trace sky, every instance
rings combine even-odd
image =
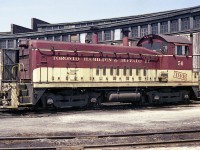
[[[0,32],[10,32],[11,24],[15,24],[29,28],[31,28],[31,18],[37,18],[45,21],[51,23],[62,23],[82,21],[111,18],[130,16],[145,14],[170,10],[186,8],[200,5],[200,0],[0,0]]]

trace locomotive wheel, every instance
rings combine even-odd
[[[87,107],[90,108],[98,108],[102,106],[101,102],[102,102],[101,96],[100,96],[94,100],[93,98],[89,98],[88,101]]]
[[[96,105],[97,107],[101,107],[102,105],[102,97],[100,95],[97,99]]]
[[[42,103],[42,107],[44,108],[51,107],[55,107],[55,95],[53,94],[44,94],[41,99]]]

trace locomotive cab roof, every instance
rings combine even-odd
[[[151,35],[147,35],[142,38],[138,41],[137,46],[141,46],[143,42],[148,41],[146,40],[151,41],[154,39],[158,39],[165,42],[169,43],[173,43],[188,44],[192,44],[192,42],[186,38],[181,36],[177,36],[165,35],[159,34],[161,35],[149,34]]]
[[[188,45],[186,46],[192,45],[192,42],[186,38],[181,36],[176,36],[162,35],[158,35],[150,34],[145,36],[139,40],[137,46],[146,48],[153,51],[160,52],[163,54],[168,54],[173,53],[171,49],[171,52],[168,51],[169,48],[170,50],[170,45],[186,45],[184,46]]]

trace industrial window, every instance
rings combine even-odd
[[[53,36],[50,36],[48,37],[47,38],[48,41],[53,41]]]
[[[84,23],[85,24],[81,24],[81,27],[84,27],[88,25]]]
[[[172,20],[171,23],[170,28],[171,32],[177,32],[178,30],[178,20]]]
[[[151,25],[152,34],[158,34],[158,23],[156,23],[154,24]]]
[[[114,32],[114,40],[120,40],[121,38],[121,29],[115,29]]]
[[[83,42],[87,43],[91,43],[92,41],[92,33],[86,33],[86,34],[85,38]]]
[[[106,30],[108,31],[104,31],[104,39],[105,41],[110,40],[111,40],[111,30]]]
[[[64,26],[53,26],[53,30],[57,30],[64,29]]]
[[[53,26],[53,30],[58,30],[59,28],[59,26]]]
[[[103,69],[103,75],[106,76],[106,66],[104,66]]]
[[[113,66],[111,66],[110,69],[110,74],[112,77],[113,73]]]
[[[14,40],[8,40],[8,48],[14,48]]]
[[[94,24],[92,23],[88,23],[87,26],[92,26]]]
[[[141,26],[141,35],[142,37],[148,34],[148,25],[143,25],[145,26]]]
[[[160,33],[162,34],[163,33],[167,33],[168,31],[168,22],[167,21],[165,22],[161,22],[160,25]]]
[[[176,45],[175,46],[175,55],[188,55],[189,51],[189,47],[188,46]]]
[[[97,66],[96,71],[96,75],[99,76],[99,66]]]
[[[63,35],[62,37],[62,41],[68,41],[68,35]]]
[[[200,28],[200,15],[198,16],[194,16],[194,28]]]
[[[124,67],[123,71],[123,75],[126,76],[127,72],[126,74],[127,69],[125,65]]]
[[[61,41],[61,36],[55,36],[54,39],[54,41]]]
[[[102,32],[98,32],[98,41],[102,41]]]
[[[59,26],[59,29],[64,29],[64,26]]]
[[[186,30],[190,29],[190,23],[189,18],[182,18],[181,21],[181,30]]]
[[[117,66],[116,71],[116,75],[119,76],[119,71],[120,73],[119,66]]]
[[[136,26],[137,27],[132,27],[131,30],[131,35],[134,39],[134,37],[138,37],[138,27]]]
[[[48,31],[53,30],[53,27],[51,25],[50,27],[46,27],[46,29],[44,30]]]
[[[79,38],[78,38],[77,34],[71,34],[70,37],[70,42],[79,42]]]
[[[46,31],[46,27],[42,27],[42,31]]]
[[[1,49],[6,48],[6,41],[0,41],[0,48],[3,48]]]
[[[80,24],[76,24],[75,26],[76,28],[80,27]]]
[[[38,37],[38,40],[45,40],[45,37]]]

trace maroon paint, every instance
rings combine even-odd
[[[25,64],[25,70],[27,71],[26,75],[26,79],[31,79],[33,70],[40,67],[45,67],[68,68],[74,67],[81,68],[96,68],[97,66],[101,67],[106,66],[108,69],[111,66],[115,67],[119,66],[121,69],[125,67],[124,66],[133,68],[159,69],[164,70],[162,69],[171,70],[192,70],[192,57],[169,56],[165,56],[158,52],[139,47],[115,46],[105,45],[85,44],[75,43],[59,42],[45,41],[41,41],[33,40],[35,41],[30,41],[29,46],[29,51],[25,50],[29,57],[22,59],[21,57],[20,62]],[[47,49],[51,51],[44,51],[41,49]],[[64,51],[67,50],[71,50],[75,52]],[[91,53],[92,50],[98,53]],[[89,59],[94,59],[97,61],[92,61]],[[130,53],[135,54],[133,57]],[[24,52],[20,51],[21,55]],[[58,50],[64,50],[62,51],[56,51]],[[124,54],[118,54],[122,52]],[[181,63],[184,66],[180,66]],[[171,53],[170,50],[167,52]],[[149,56],[143,55],[148,54]],[[191,55],[191,52],[188,54]],[[40,50],[33,50],[38,49]],[[104,53],[109,52],[111,53]],[[76,59],[79,58],[79,60]]]
[[[97,32],[93,32],[92,35],[92,43],[94,44],[98,44],[98,37]]]
[[[125,36],[123,38],[123,46],[129,46],[128,38],[129,37]]]

